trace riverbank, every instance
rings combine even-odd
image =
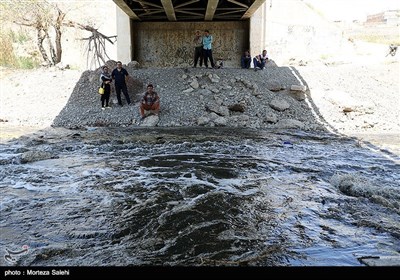
[[[387,60],[350,63],[324,63],[320,61],[304,64],[300,62],[280,67],[271,62],[265,71],[259,71],[239,69],[189,69],[185,68],[167,69],[139,69],[136,64],[127,65],[131,77],[128,82],[128,88],[133,104],[129,106],[118,107],[114,90],[111,98],[112,108],[104,111],[100,108],[100,99],[97,93],[99,70],[82,72],[76,70],[42,69],[18,72],[2,69],[1,80],[1,102],[0,125],[2,141],[53,125],[71,128],[84,128],[90,126],[139,126],[138,102],[148,83],[152,83],[161,97],[162,110],[159,119],[151,117],[152,122],[143,125],[171,127],[188,126],[215,126],[286,129],[293,128],[307,130],[325,130],[344,135],[353,136],[378,144],[388,142],[382,138],[390,140],[389,149],[396,150],[400,145],[390,138],[400,134],[399,97],[399,61],[393,58]],[[307,85],[307,92],[290,91],[291,85]],[[379,137],[379,135],[389,135],[389,137]],[[108,62],[112,68],[114,62]]]

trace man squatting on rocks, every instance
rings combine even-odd
[[[112,82],[112,78],[110,73],[108,72],[108,68],[107,66],[103,66],[102,68],[102,72],[100,76],[101,82],[102,82],[102,86],[104,89],[104,94],[101,95],[101,99],[102,109],[103,110],[106,108],[111,108],[109,105],[109,101],[110,97],[111,89],[110,83]]]
[[[202,43],[203,39],[201,35],[199,30],[198,29],[195,33],[195,38],[194,36],[193,42],[195,47],[194,56],[194,68],[197,67],[198,60],[200,59],[200,64],[199,62],[200,67],[202,67],[203,61],[203,47]]]
[[[141,100],[140,111],[141,119],[145,119],[145,110],[148,111],[150,110],[155,111],[155,114],[158,115],[160,107],[160,99],[158,95],[154,90],[153,92],[153,86],[154,85],[150,84],[147,86],[147,90],[144,94]]]
[[[125,97],[128,106],[131,102],[128,94],[126,82],[126,77],[129,76],[129,75],[126,69],[122,67],[122,62],[118,60],[117,64],[117,68],[115,68],[112,72],[112,79],[114,79],[115,83],[115,88],[119,105],[122,107],[123,106],[121,98],[121,89]]]
[[[249,69],[251,64],[251,56],[249,50],[245,50],[241,58],[241,68],[244,69]]]
[[[255,71],[257,71],[258,68],[262,70],[264,70],[265,65],[268,59],[268,55],[266,50],[264,50],[263,49],[262,54],[258,55],[255,58],[254,56],[253,62]]]

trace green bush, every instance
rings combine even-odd
[[[17,57],[16,60],[17,64],[17,68],[24,69],[33,69],[38,67],[39,66],[39,62],[34,59],[35,58],[29,57]]]
[[[28,33],[22,31],[18,31],[18,33],[17,33],[12,30],[10,30],[10,36],[12,40],[13,43],[17,43],[21,44],[30,40]]]
[[[32,69],[38,67],[40,63],[36,57],[32,56],[33,57],[17,56],[15,55],[13,46],[13,42],[19,43],[23,43],[25,40],[29,40],[29,37],[24,37],[25,35],[21,32],[16,35],[13,31],[7,33],[3,32],[0,33],[0,65],[7,67],[23,69]]]

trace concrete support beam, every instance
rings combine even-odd
[[[117,32],[117,37],[118,39],[116,43],[117,45],[117,56],[114,60],[119,60],[123,63],[129,63],[132,59],[133,51],[131,37],[131,20],[124,10],[123,10],[118,6],[114,8],[116,8]]]
[[[140,20],[139,18],[131,9],[123,0],[113,0],[117,6],[127,14],[131,19],[136,20]]]
[[[175,6],[175,10],[176,9],[192,4],[201,1],[199,0],[190,0],[192,1],[185,2],[179,5]]]
[[[208,0],[207,9],[206,7],[206,12],[204,20],[207,21],[212,21],[213,18],[219,2],[219,0]]]
[[[162,9],[162,5],[161,7],[160,5],[149,2],[142,0],[131,0],[138,3],[143,7],[143,5],[146,5],[154,7],[161,9]]]
[[[254,3],[253,3],[242,17],[241,20],[247,19],[251,17],[257,10],[263,3],[264,5],[265,0],[255,0]]]
[[[203,14],[201,13],[197,13],[184,10],[176,9],[177,12],[178,10],[178,12],[191,15],[203,17]]]
[[[247,9],[249,7],[247,5],[242,3],[235,0],[228,0],[228,2],[230,2],[239,6],[243,7]]]
[[[265,21],[267,5],[265,2],[251,17],[249,20],[250,24],[249,33],[249,42],[250,52],[253,58],[256,55],[260,54],[262,50],[266,48],[265,39]]]
[[[176,21],[176,17],[173,5],[171,0],[161,0],[161,2],[164,8],[166,14],[169,21]]]

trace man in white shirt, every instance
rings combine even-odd
[[[256,72],[258,68],[262,70],[265,68],[265,65],[268,60],[268,55],[266,50],[264,50],[263,49],[262,54],[258,55],[253,59],[254,67],[254,68]]]

